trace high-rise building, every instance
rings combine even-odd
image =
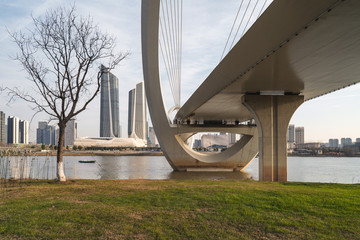
[[[46,145],[56,145],[57,143],[55,141],[55,126],[52,126],[48,125],[45,130],[44,139],[44,141]]]
[[[352,139],[350,138],[341,138],[341,143],[342,147],[347,146],[353,145],[352,144]]]
[[[74,145],[74,142],[77,137],[77,124],[74,119],[71,119],[66,125],[65,131],[64,142],[64,146],[70,146]]]
[[[38,123],[38,127],[36,131],[36,143],[39,144],[45,144],[45,130],[48,124],[46,123],[48,122],[41,121],[39,122]]]
[[[8,134],[8,129],[7,131],[8,127],[8,126],[6,123],[5,128],[5,144],[8,144],[8,136],[7,138]]]
[[[304,142],[304,127],[296,127],[295,130],[295,143],[298,144],[303,144]]]
[[[195,139],[193,146],[193,148],[200,148],[201,146],[201,140],[199,139]]]
[[[117,77],[111,73],[109,69],[102,65],[100,70],[102,74],[101,77],[100,102],[100,137],[120,137],[119,111],[119,86]]]
[[[287,141],[290,142],[295,142],[295,126],[296,125],[290,124],[288,128]]]
[[[356,143],[359,143],[360,142],[360,138],[356,138]]]
[[[57,144],[55,140],[55,127],[50,125],[48,125],[48,123],[44,121],[40,121],[39,123],[38,121],[37,135],[36,140],[37,144],[54,145],[56,145]]]
[[[339,146],[339,140],[337,139],[329,139],[329,147],[332,148],[338,148]]]
[[[157,144],[157,140],[155,132],[153,127],[149,127],[149,131],[148,144],[149,147],[155,147]]]
[[[29,126],[28,121],[24,120],[20,120],[19,123],[19,143],[22,144],[28,144],[29,134],[28,136]]]
[[[141,82],[136,85],[136,88],[129,91],[129,108],[128,112],[129,116],[128,121],[128,136],[134,138],[138,138],[142,139],[146,141],[147,133],[146,110],[146,102],[144,84],[145,83]]]
[[[19,142],[19,120],[18,118],[13,116],[9,116],[8,119],[8,139],[8,144],[18,144]]]
[[[236,142],[236,134],[234,133],[229,133],[228,135],[229,141],[228,146],[231,146],[235,144]]]
[[[131,89],[129,92],[128,109],[128,137],[132,137],[131,136],[133,132],[135,122],[134,124],[134,122],[135,112],[134,114],[135,106],[135,89]]]
[[[6,144],[7,142],[5,137],[6,133],[5,123],[6,121],[5,117],[5,113],[1,111],[0,112],[0,145]]]

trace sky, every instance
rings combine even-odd
[[[17,86],[27,89],[33,89],[33,84],[26,78],[26,74],[18,63],[11,58],[19,51],[9,36],[7,29],[11,32],[22,31],[32,27],[31,15],[38,17],[43,15],[47,10],[62,6],[68,6],[74,3],[79,14],[85,16],[90,15],[102,31],[116,37],[117,41],[116,51],[130,52],[132,54],[111,72],[119,78],[120,112],[120,122],[122,129],[122,137],[127,137],[128,99],[128,92],[139,82],[143,81],[141,47],[141,0],[77,0],[73,1],[57,0],[0,0],[0,86],[12,87]],[[239,5],[239,0],[226,0],[222,1],[214,0],[183,0],[183,43],[181,101],[182,105],[200,85],[218,63],[227,39]],[[305,142],[327,142],[329,138],[336,138],[349,137],[353,139],[360,138],[360,83],[306,102],[300,106],[289,123],[305,127]],[[31,122],[30,129],[30,141],[34,141],[38,121],[46,121],[50,118],[44,113],[35,115],[30,104],[21,100],[9,102],[9,97],[4,91],[0,96],[0,111],[5,112],[6,116],[12,115]],[[78,137],[90,136],[95,137],[99,136],[100,99],[98,95],[87,109],[77,117],[78,127]],[[163,96],[168,109],[173,105],[168,84],[164,79],[163,83]]]

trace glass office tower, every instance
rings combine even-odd
[[[146,141],[147,139],[147,134],[146,111],[146,102],[144,84],[145,83],[141,82],[136,85],[136,88],[129,91],[129,99],[128,122],[128,136],[134,138],[138,138],[142,139]]]
[[[100,137],[120,137],[119,111],[119,90],[118,86],[119,86],[117,77],[115,75],[111,74],[109,69],[102,65],[100,70],[102,73],[101,77],[100,100]]]

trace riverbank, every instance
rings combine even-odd
[[[163,153],[160,151],[135,151],[131,150],[123,151],[100,151],[102,150],[94,151],[90,151],[84,150],[78,151],[68,150],[64,150],[63,155],[64,156],[163,156]],[[37,156],[56,156],[57,152],[54,150],[49,150],[45,151],[27,152],[26,155]],[[17,152],[16,154],[12,154],[14,155],[18,154]]]
[[[166,180],[162,181],[140,180],[73,180],[64,184],[42,181],[32,183],[24,187],[12,187],[1,193],[0,204],[0,238],[5,239],[360,239],[360,185],[293,183],[275,183],[231,180],[225,181]]]

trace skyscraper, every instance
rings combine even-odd
[[[36,139],[37,144],[53,145],[57,144],[55,141],[55,128],[54,126],[48,125],[48,123],[44,121],[40,121],[39,123],[38,121],[37,135]]]
[[[9,116],[8,119],[8,144],[18,144],[19,142],[19,120],[18,118],[13,116]]]
[[[64,146],[70,146],[74,145],[74,142],[77,137],[77,124],[74,119],[71,119],[67,124],[65,130],[64,142]]]
[[[342,147],[347,146],[353,145],[352,144],[352,139],[350,138],[341,138],[341,143]]]
[[[304,127],[296,127],[295,130],[295,143],[298,144],[303,144],[304,142]]]
[[[1,111],[0,112],[0,145],[8,143],[7,142],[5,138],[6,133],[5,122],[6,121],[5,118],[5,113]]]
[[[146,110],[146,102],[144,84],[145,83],[141,82],[136,85],[136,88],[129,91],[129,98],[128,121],[128,136],[134,138],[138,138],[142,139],[146,141],[147,133]]]
[[[28,130],[29,126],[28,121],[24,120],[20,120],[19,123],[19,143],[22,144],[28,144],[28,137],[29,139]]]
[[[100,70],[102,74],[101,77],[100,102],[100,137],[120,137],[119,111],[119,95],[118,80],[116,76],[110,73],[110,70],[102,65]]]
[[[334,148],[338,148],[339,146],[339,140],[337,139],[329,139],[329,147]]]
[[[132,137],[131,136],[133,132],[134,125],[133,121],[134,121],[135,99],[135,89],[133,89],[129,91],[128,111],[128,137]]]
[[[292,124],[290,124],[288,128],[288,133],[287,138],[288,136],[288,142],[295,142],[295,126]]]
[[[149,127],[149,132],[148,130],[149,134],[148,143],[148,147],[155,147],[157,143],[157,140],[155,132],[153,127]]]

